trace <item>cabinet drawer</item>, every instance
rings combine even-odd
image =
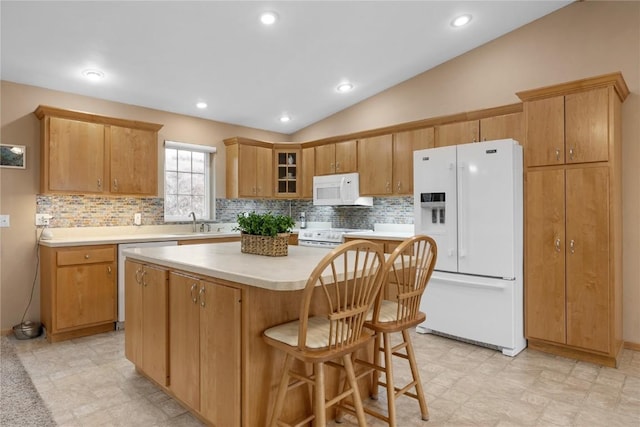
[[[62,250],[57,252],[57,265],[59,266],[97,263],[106,262],[113,262],[115,259],[115,251],[114,247],[103,247],[101,248],[81,248],[69,250]]]

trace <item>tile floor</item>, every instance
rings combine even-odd
[[[620,368],[614,369],[526,350],[514,358],[504,356],[497,351],[436,336],[412,333],[430,411],[430,422],[420,421],[417,401],[403,397],[398,401],[399,427],[471,426],[640,426],[640,351],[624,350]],[[18,354],[58,424],[64,426],[197,426],[203,425],[174,400],[137,373],[132,364],[123,356],[124,332],[119,331],[49,345],[44,339],[21,341],[13,339]],[[349,427],[355,425],[353,416],[347,415],[341,426]],[[405,377],[408,369],[396,369],[397,377]],[[371,426],[386,425],[370,417]],[[379,401],[367,404],[384,404],[382,392]]]

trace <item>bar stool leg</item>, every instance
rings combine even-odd
[[[394,383],[392,353],[392,347],[391,338],[389,333],[383,333],[385,360],[385,368],[386,382],[388,405],[388,409],[389,427],[396,427],[396,415],[395,394]]]
[[[372,372],[372,380],[370,394],[371,399],[378,400],[379,385],[379,381],[380,373],[376,368]],[[376,333],[374,340],[374,345],[373,366],[380,366],[380,348],[381,342],[380,333]]]
[[[361,427],[367,427],[366,419],[358,386],[355,374],[353,363],[350,355],[343,355],[343,361],[348,381],[352,390],[353,394],[353,403],[356,410],[356,414],[358,421],[358,425]]]
[[[421,412],[422,420],[427,421],[429,420],[429,413],[427,404],[424,395],[424,393],[417,365],[414,351],[408,330],[404,329],[402,332],[403,338],[406,344],[406,349],[412,375],[414,381],[416,385],[415,386]]]
[[[325,388],[324,367],[324,363],[320,362],[321,363],[314,363],[315,382],[314,403],[315,427],[326,427],[326,409]]]
[[[293,363],[293,357],[287,354],[285,360],[285,362],[281,379],[278,389],[276,400],[274,407],[274,411],[271,418],[270,427],[277,427],[279,418],[282,412],[288,387],[289,377],[289,372]]]

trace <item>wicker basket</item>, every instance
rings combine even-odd
[[[288,247],[289,233],[281,233],[274,237],[268,236],[253,235],[241,233],[241,252],[245,253],[270,256],[288,256]]]

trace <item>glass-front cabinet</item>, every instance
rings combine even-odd
[[[300,171],[300,149],[276,149],[274,158],[275,162],[276,193],[276,197],[287,198],[295,198],[299,196],[299,191],[300,187],[299,183]]]

